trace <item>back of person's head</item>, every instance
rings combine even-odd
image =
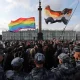
[[[76,60],[80,60],[80,46],[78,44],[74,49],[74,56]]]
[[[75,52],[80,52],[80,45],[76,45],[74,49]]]
[[[59,63],[69,63],[70,57],[69,58],[68,54],[62,53],[58,56],[58,58],[61,62]]]
[[[45,57],[42,53],[39,53],[35,54],[35,56],[34,61],[38,64],[43,64],[45,61]]]
[[[8,80],[13,80],[14,72],[15,71],[9,70],[7,71],[6,71],[5,75],[7,79]]]
[[[15,69],[16,70],[21,68],[24,61],[24,59],[19,57],[14,58],[11,62],[11,64],[14,70]]]

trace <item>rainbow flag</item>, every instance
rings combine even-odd
[[[22,29],[35,29],[35,18],[33,17],[29,17],[31,18],[20,18],[14,21],[11,21],[9,25],[9,31],[13,32],[17,32]]]

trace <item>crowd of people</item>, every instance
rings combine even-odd
[[[52,39],[54,40],[42,41],[44,40],[36,41],[1,41],[0,44],[0,80],[80,80],[80,42],[78,41],[67,41]]]

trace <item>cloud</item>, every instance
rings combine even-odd
[[[34,2],[32,5],[32,0],[6,0],[9,4],[8,6],[7,4],[6,10],[9,11],[13,9],[14,8],[19,7],[17,6],[23,7],[27,10],[31,12],[33,12],[37,9],[39,4],[38,3],[34,5]],[[60,10],[62,8],[64,1],[65,0],[49,0],[45,1],[47,0],[42,0],[42,5],[43,9],[44,9],[46,5],[50,5],[52,9],[56,10]],[[36,0],[35,0],[35,2],[39,2]]]
[[[2,34],[2,31],[8,31],[9,29],[8,25],[10,21],[5,19],[6,20],[2,19],[4,20],[0,20],[0,34]]]
[[[12,12],[13,10],[18,8],[19,6],[21,10],[22,7],[23,9],[24,7],[25,11],[33,12],[34,11],[36,6],[31,4],[32,2],[32,0],[0,0],[0,11],[8,13]]]
[[[29,11],[33,11],[35,9],[32,7],[30,2],[32,1],[30,0],[6,0],[9,4],[9,6],[8,4],[6,8],[7,12],[8,12],[12,10],[13,8],[17,8],[18,6],[21,7],[22,7]]]
[[[65,1],[66,2],[65,0],[46,0],[48,1],[44,0],[41,2],[44,4],[42,4],[45,8],[46,5],[50,5],[50,7],[54,10],[60,10],[63,6]]]
[[[80,0],[74,0],[70,6],[71,7],[72,7],[76,4],[80,2]]]
[[[10,3],[14,0],[5,0]]]
[[[4,31],[2,30],[8,30],[8,26],[9,22],[8,20],[0,20],[0,30]]]
[[[79,23],[75,25],[74,30],[79,31],[80,31],[80,23]]]

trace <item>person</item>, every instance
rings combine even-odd
[[[59,64],[57,68],[54,68],[54,67],[50,70],[53,72],[55,72],[58,77],[59,80],[72,80],[74,72],[75,72],[75,70],[73,66],[74,65],[71,65],[69,61],[70,60],[70,56],[69,58],[68,54],[64,53],[62,53],[58,56],[59,62]]]
[[[24,80],[26,75],[27,75],[23,70],[23,63],[24,59],[19,57],[14,58],[11,62],[11,64],[13,68],[13,70],[9,70],[6,72],[6,76],[8,80]]]
[[[80,79],[80,75],[79,76],[80,72],[80,45],[77,45],[74,50],[74,56],[76,63],[76,69],[75,67],[76,71],[75,76],[75,80],[78,80]],[[78,79],[78,78],[79,78],[79,79]]]
[[[32,69],[32,70],[29,74],[25,79],[26,80],[55,80],[51,78],[53,77],[49,75],[51,73],[49,72],[45,69],[43,65],[44,65],[45,60],[45,56],[41,53],[36,53],[34,60],[34,62],[36,66],[36,67]]]
[[[80,66],[80,46],[76,46],[74,50],[75,50],[74,53],[74,57],[76,62],[76,66]]]
[[[6,80],[6,79],[3,67],[2,68],[2,63],[4,58],[4,54],[3,51],[0,50],[0,80]]]

